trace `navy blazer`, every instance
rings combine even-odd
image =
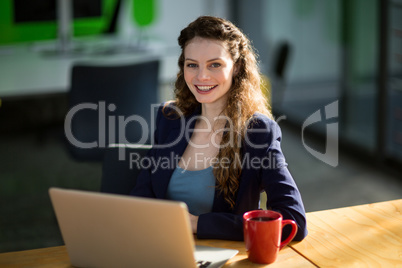
[[[305,212],[300,193],[289,171],[280,147],[281,135],[280,129],[276,122],[261,114],[256,114],[251,122],[242,147],[242,169],[234,209],[230,207],[218,190],[215,190],[212,212],[200,215],[198,220],[197,233],[198,238],[214,239],[243,240],[243,222],[242,215],[247,211],[259,209],[260,193],[264,190],[267,194],[267,208],[281,213],[284,219],[292,219],[298,224],[298,232],[293,240],[301,240],[307,235]],[[168,118],[162,112],[163,104],[159,109],[157,114],[153,148],[148,155],[149,168],[143,169],[138,176],[136,185],[131,192],[131,195],[165,199],[169,182],[174,170],[186,148],[196,121],[196,117],[200,114],[200,108],[191,115],[178,118]],[[283,237],[287,236],[290,230],[285,227]],[[169,104],[171,108],[173,104]]]

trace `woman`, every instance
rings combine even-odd
[[[141,171],[131,195],[184,201],[188,205],[193,233],[199,238],[243,240],[242,213],[259,208],[260,191],[265,191],[267,195],[267,208],[281,212],[284,218],[296,220],[299,229],[295,239],[302,240],[306,234],[305,212],[300,194],[286,166],[285,160],[280,148],[281,134],[279,127],[273,120],[260,86],[260,78],[255,55],[249,41],[239,29],[231,23],[221,18],[202,16],[182,30],[178,40],[182,50],[178,63],[180,68],[175,85],[175,101],[162,105],[157,114],[154,146],[148,156],[153,166]]]

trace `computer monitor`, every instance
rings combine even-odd
[[[57,20],[57,4],[58,0],[13,0],[14,24],[36,22],[53,21]],[[68,2],[72,2],[72,11],[73,18],[94,18],[102,16],[102,0],[68,0]]]
[[[21,23],[31,22],[52,21],[57,20],[57,37],[58,41],[55,50],[50,51],[58,54],[64,54],[74,51],[74,45],[72,42],[73,34],[73,19],[75,18],[102,17],[102,0],[14,0],[14,21],[16,24]]]
[[[53,40],[58,38],[58,29],[57,0],[10,0],[6,1],[0,0],[0,22],[1,28],[0,45],[6,45],[24,42],[32,42],[48,40]],[[75,37],[98,35],[104,33],[108,28],[113,18],[113,13],[117,5],[116,4],[119,0],[67,0],[67,4],[72,2],[72,15],[70,24]]]

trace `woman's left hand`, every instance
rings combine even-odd
[[[189,213],[189,214],[191,225],[192,230],[193,234],[196,234],[197,232],[198,216],[195,216]]]

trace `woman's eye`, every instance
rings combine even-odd
[[[188,66],[186,67],[193,68],[197,67],[197,65],[193,63],[190,63],[186,65]]]
[[[212,62],[211,67],[216,68],[220,67],[222,65],[219,63],[213,63]]]

